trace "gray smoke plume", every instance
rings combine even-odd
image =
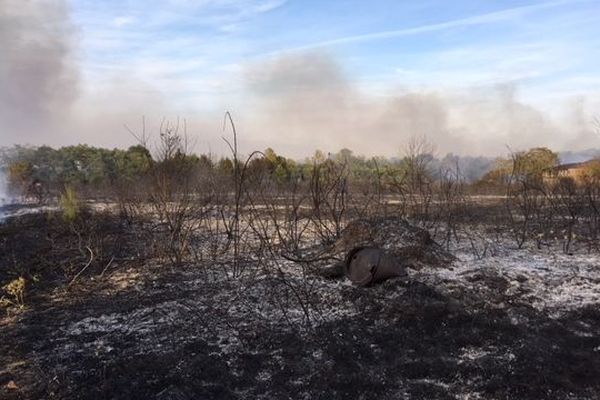
[[[496,85],[487,87],[456,90],[433,89],[421,91],[398,90],[378,97],[361,92],[356,84],[347,79],[342,67],[328,53],[314,52],[302,54],[290,54],[248,67],[245,77],[247,88],[253,97],[252,117],[244,122],[251,132],[254,142],[270,143],[276,149],[291,149],[291,155],[312,154],[315,148],[333,152],[345,147],[367,155],[397,155],[412,136],[425,136],[434,143],[441,154],[476,155],[496,156],[507,154],[507,146],[514,150],[545,146],[555,149],[564,148],[573,127],[567,129],[538,109],[519,101],[515,84]]]
[[[69,17],[67,2],[63,0],[44,1],[28,0],[0,0],[0,48],[2,52],[0,59],[0,120],[1,144],[9,145],[17,141],[21,143],[38,139],[41,133],[47,134],[51,133],[55,124],[64,118],[78,92],[78,78],[77,69],[73,66],[72,55],[74,32]]]

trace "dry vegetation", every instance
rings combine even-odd
[[[58,210],[6,219],[0,228],[0,282],[3,286],[5,315],[0,323],[0,398],[155,398],[159,399],[240,398],[594,399],[600,396],[599,242],[600,186],[593,173],[582,185],[568,180],[546,183],[524,154],[515,154],[498,197],[478,196],[462,177],[459,167],[445,169],[433,180],[428,159],[431,148],[421,139],[408,144],[402,173],[392,174],[374,160],[369,173],[354,174],[347,159],[315,158],[305,175],[284,178],[273,154],[257,152],[244,159],[238,154],[235,128],[230,142],[230,168],[216,169],[191,160],[185,136],[176,126],[164,125],[151,161],[139,179],[115,180],[109,200],[101,203],[98,195],[80,197],[72,187],[62,191]],[[453,263],[437,263],[435,257],[413,267],[407,277],[364,288],[354,286],[344,279],[323,277],[323,268],[344,258],[338,244],[349,237],[348,225],[355,220],[396,221],[402,219],[428,231],[441,248],[457,256]],[[402,223],[392,223],[383,240],[391,244],[402,239]]]

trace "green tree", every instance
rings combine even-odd
[[[479,187],[497,187],[505,185],[512,180],[516,180],[529,185],[536,185],[542,182],[544,172],[547,171],[558,164],[559,160],[558,154],[544,147],[539,147],[520,152],[513,153],[510,158],[500,158],[496,160],[495,167],[485,174],[475,185]]]
[[[12,190],[19,193],[24,194],[33,181],[33,165],[30,161],[26,160],[18,160],[11,163],[8,167],[8,182],[11,189]]]
[[[322,151],[317,149],[314,154],[311,160],[314,163],[323,163],[327,158],[326,154]]]
[[[559,159],[558,154],[545,147],[541,147],[537,148],[533,148],[525,152],[514,153],[512,158],[513,164],[513,173],[521,179],[532,181],[536,181],[541,180],[544,172],[555,166],[559,163]]]
[[[228,175],[229,175],[233,174],[234,166],[233,161],[229,158],[222,158],[218,161],[217,166],[217,170],[222,173]]]

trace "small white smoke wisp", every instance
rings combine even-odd
[[[9,201],[7,187],[7,182],[5,174],[0,170],[0,223],[4,220],[5,216],[4,207]]]
[[[9,202],[8,187],[7,180],[6,176],[4,172],[0,170],[0,206],[3,205],[7,204]]]
[[[9,210],[16,200],[9,192],[7,175],[0,169],[0,223],[2,223],[6,218],[10,216]]]

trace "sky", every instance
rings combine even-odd
[[[333,152],[345,147],[366,155],[397,156],[412,136],[426,136],[441,153],[495,156],[507,151],[545,145],[559,151],[600,147],[600,136],[593,122],[600,112],[600,0],[512,1],[440,1],[360,0],[338,1],[281,0],[0,0],[0,97],[0,144],[60,145],[81,143],[122,148],[136,143],[128,129],[140,133],[143,117],[148,135],[156,137],[163,119],[183,122],[198,151],[225,152],[222,127],[224,113],[230,110],[238,128],[242,152],[272,147],[282,154],[295,158],[311,155],[316,148]]]

